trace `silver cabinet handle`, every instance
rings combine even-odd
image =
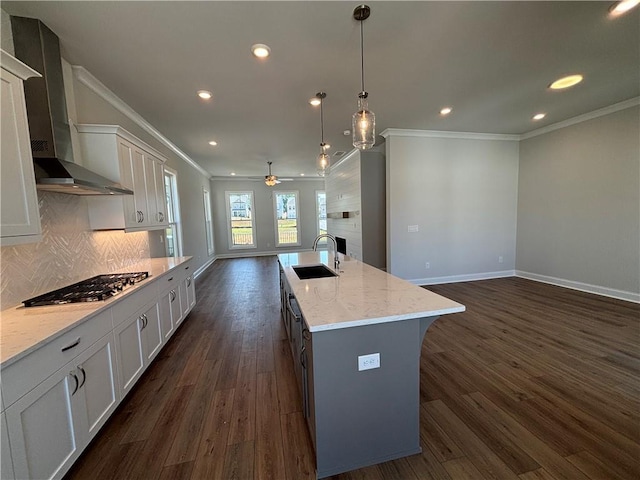
[[[77,346],[80,342],[81,338],[79,336],[74,342],[68,345],[61,348],[61,351],[64,352],[73,348]]]
[[[169,278],[168,279],[169,282],[173,280],[173,277],[171,277]]]
[[[170,293],[170,301],[173,302],[174,302],[176,298],[176,294],[175,290],[171,290]]]
[[[141,211],[141,215],[142,219],[141,222],[144,222],[144,212]]]
[[[79,383],[77,375],[72,371],[71,370],[70,374],[73,378],[75,382],[75,386],[73,391],[71,394],[72,397],[77,391],[79,387]]]
[[[148,325],[148,319],[146,315],[147,314],[143,314],[142,316],[144,327],[145,329]]]
[[[140,223],[141,221],[141,215],[140,217],[141,213],[140,210],[138,210],[136,211],[137,217],[137,223]]]
[[[82,382],[80,384],[78,388],[82,388],[86,381],[86,373],[84,369],[80,364],[78,367],[78,371],[79,370],[82,372],[83,376]]]
[[[188,277],[187,280],[187,286],[190,287],[191,285],[191,277]]]
[[[142,316],[140,316],[141,317],[138,317],[139,322],[140,320],[140,331],[141,331],[145,328],[144,321]]]
[[[306,329],[304,329],[302,333],[303,336],[305,340],[311,340],[311,336],[310,332]]]
[[[161,212],[158,213],[159,220],[160,222],[164,222],[164,214]]]

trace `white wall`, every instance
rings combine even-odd
[[[640,110],[637,106],[521,141],[518,204],[517,256],[516,269],[524,276],[640,301]]]
[[[324,190],[324,179],[310,180],[287,181],[273,187],[266,186],[263,181],[214,179],[212,183],[212,195],[215,248],[217,256],[248,256],[306,249],[311,249],[314,240],[317,235],[316,196],[316,190]],[[226,198],[224,194],[228,191],[253,191],[254,195],[257,249],[229,249],[229,237],[226,208]],[[301,247],[276,247],[275,212],[273,197],[274,191],[298,191],[299,197]]]
[[[515,268],[517,184],[518,173],[518,142],[505,136],[468,136],[471,138],[453,138],[448,134],[437,138],[438,132],[413,132],[386,130],[387,189],[387,271],[402,278],[421,284],[509,275]],[[418,232],[408,233],[408,227],[418,225]]]

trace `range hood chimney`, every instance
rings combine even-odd
[[[25,97],[37,189],[79,195],[98,195],[133,194],[133,192],[119,184],[92,172],[73,162],[73,155],[64,88],[59,42],[58,37],[41,21],[30,18],[11,16],[15,57],[40,73],[43,77],[27,79],[24,83]]]

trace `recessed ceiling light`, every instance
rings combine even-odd
[[[618,16],[623,14],[630,10],[639,4],[640,0],[621,0],[611,5],[609,11],[612,16]]]
[[[532,118],[533,120],[537,121],[542,119],[545,118],[546,114],[544,113],[537,113],[539,114],[535,114]]]
[[[441,115],[447,115],[451,113],[452,112],[452,108],[450,107],[445,107],[441,109],[440,112]]]
[[[204,90],[199,90],[197,93],[197,94],[200,98],[208,100],[209,99],[212,97],[212,93],[208,91]]]
[[[320,105],[321,101],[320,98],[316,97],[312,97],[309,101],[309,102],[312,106],[316,106]]]
[[[306,175],[304,173],[300,173],[301,178],[302,177]]]
[[[575,74],[560,78],[549,85],[549,88],[554,90],[565,89],[573,86],[579,83],[583,80],[583,75]]]
[[[217,146],[217,142],[215,141],[209,141],[209,143],[208,141],[209,145],[213,146]]]
[[[235,172],[231,172],[230,174],[231,176],[235,176],[237,174]]]
[[[253,55],[259,58],[265,58],[269,56],[270,54],[270,49],[271,48],[266,45],[262,44],[254,44],[251,48]]]

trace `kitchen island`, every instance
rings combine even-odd
[[[316,476],[321,478],[421,452],[419,430],[420,351],[426,329],[441,315],[465,311],[463,305],[419,287],[349,257],[340,255],[341,264],[335,277],[301,280],[292,267],[323,264],[331,268],[333,255],[325,251],[279,254],[282,314],[293,354],[296,375],[302,396],[304,413],[316,454]]]

